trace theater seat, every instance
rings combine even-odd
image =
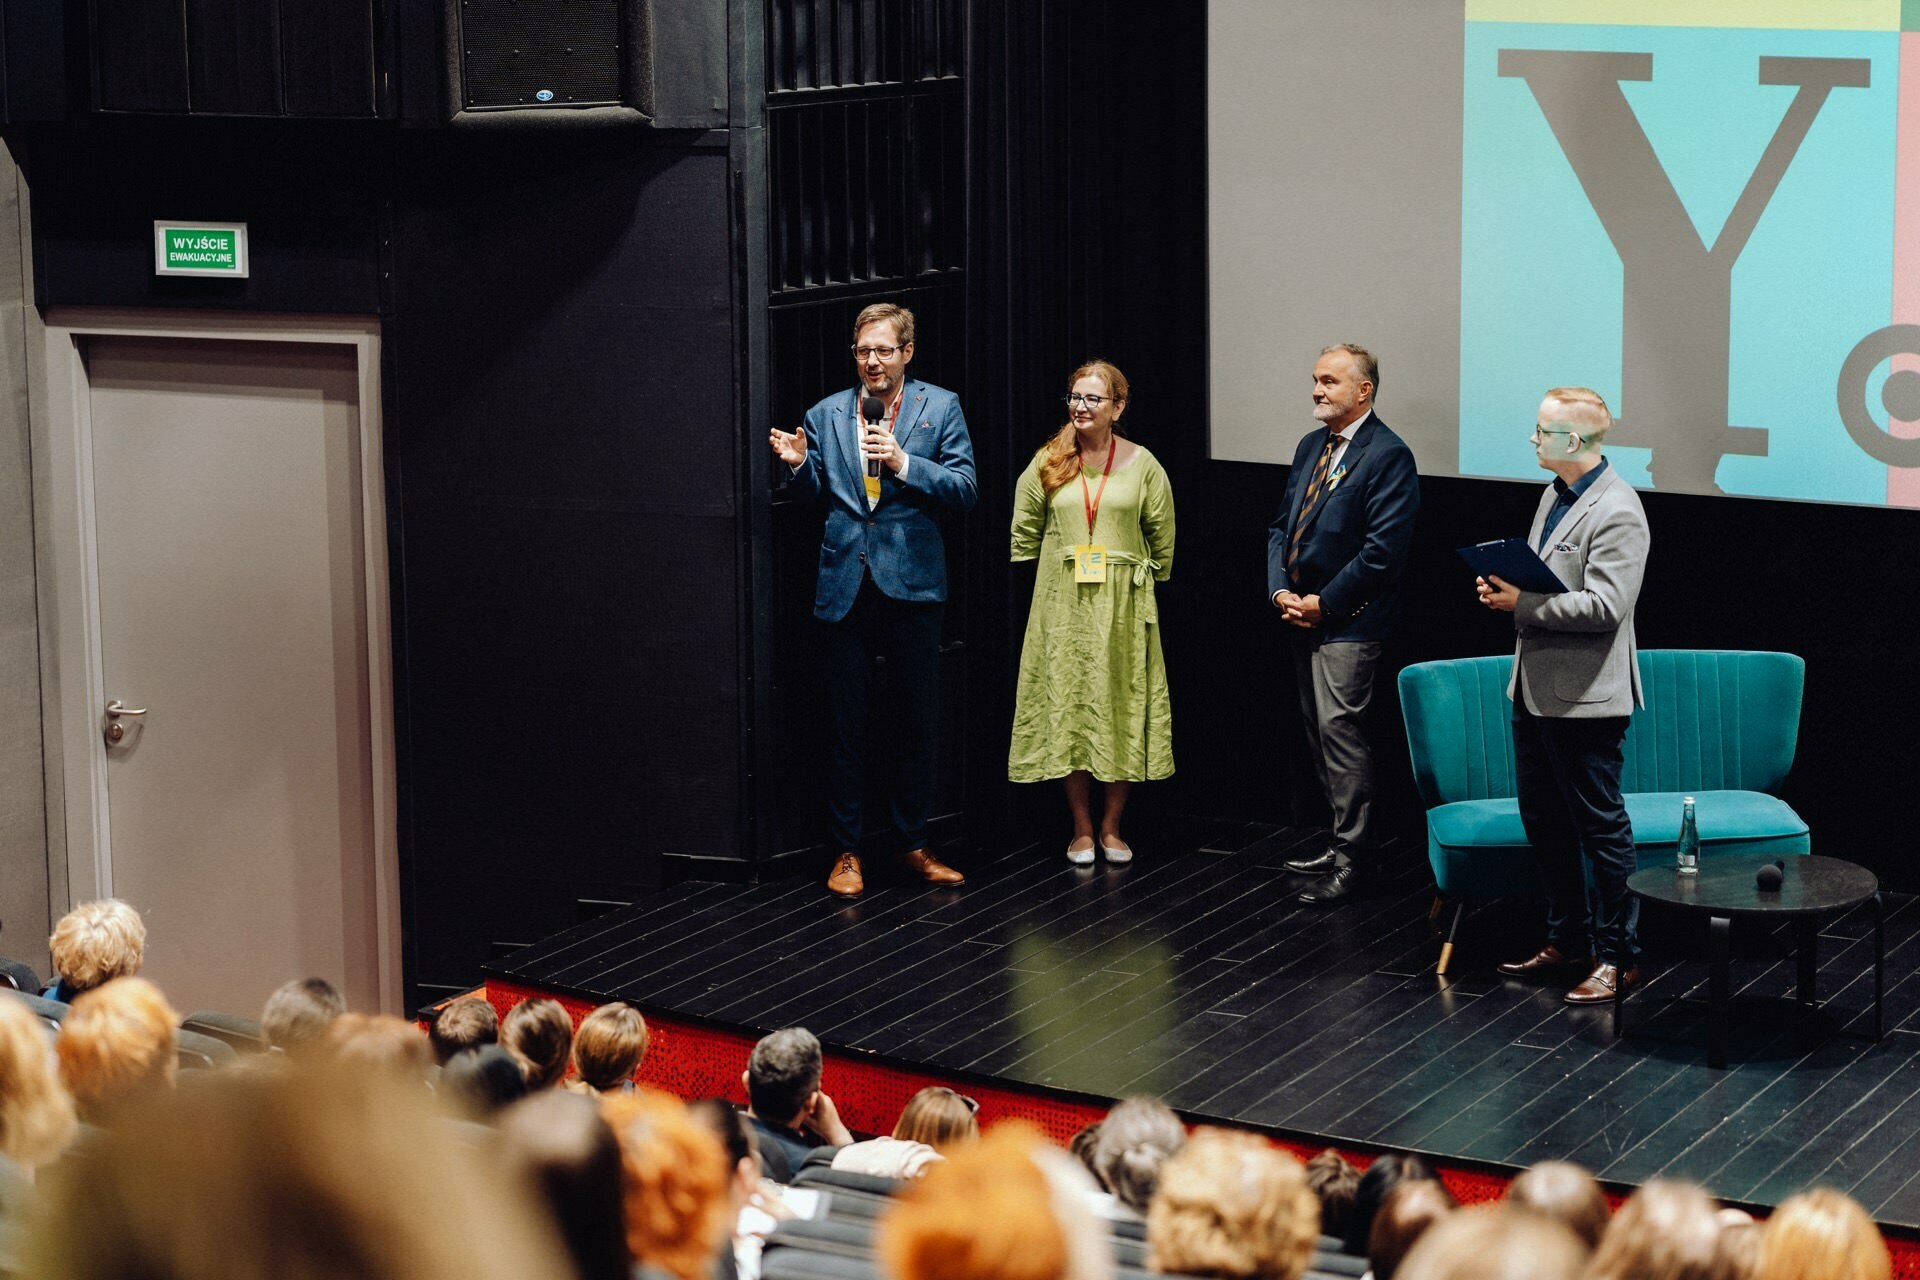
[[[180,1069],[209,1069],[231,1065],[238,1060],[238,1054],[230,1045],[216,1038],[188,1030],[179,1030],[177,1034],[177,1058]]]
[[[254,1019],[212,1010],[194,1011],[181,1021],[182,1029],[223,1041],[243,1056],[267,1053],[269,1047],[260,1023]]]
[[[856,1172],[835,1170],[829,1164],[817,1162],[811,1153],[793,1179],[793,1186],[836,1188],[856,1191],[874,1195],[889,1196],[894,1194],[903,1186],[900,1180]]]
[[[36,994],[0,987],[0,998],[18,1000],[23,1002],[52,1029],[56,1030],[71,1010],[69,1005],[42,997]]]
[[[1657,865],[1673,860],[1685,794],[1695,796],[1703,857],[1810,854],[1809,826],[1778,795],[1794,759],[1804,680],[1804,661],[1792,654],[1748,651],[1647,650],[1638,655],[1647,705],[1631,718],[1624,745],[1623,789],[1640,866]],[[1518,812],[1511,735],[1511,704],[1505,694],[1514,659],[1502,656],[1415,664],[1400,672],[1399,687],[1417,789],[1427,807],[1428,851],[1442,905],[1452,909],[1437,971],[1446,973],[1464,907],[1469,900],[1540,891],[1537,872]]]
[[[10,989],[37,995],[44,986],[33,967],[24,962],[0,955],[0,989]]]
[[[886,1280],[878,1263],[873,1257],[857,1258],[818,1252],[800,1248],[776,1246],[770,1239],[761,1259],[762,1280]]]

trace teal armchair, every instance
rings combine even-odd
[[[1623,790],[1640,866],[1674,858],[1684,795],[1695,795],[1703,858],[1736,854],[1804,855],[1810,852],[1809,826],[1777,795],[1793,762],[1803,693],[1805,661],[1792,654],[1751,651],[1648,650],[1638,654],[1647,705],[1631,719],[1624,746]],[[1452,906],[1437,972],[1446,973],[1465,904],[1471,899],[1540,891],[1535,863],[1518,813],[1509,702],[1505,692],[1514,659],[1505,656],[1416,663],[1400,672],[1399,689],[1417,789],[1427,809],[1428,854],[1438,890],[1434,916]]]

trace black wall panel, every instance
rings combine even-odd
[[[277,115],[284,110],[281,76],[281,36],[278,5],[269,0],[186,0],[184,7],[187,26],[190,103],[195,113]]]
[[[333,117],[369,117],[379,114],[381,96],[376,78],[385,32],[377,25],[373,0],[278,0],[284,82],[284,108],[289,115],[306,118]]]
[[[189,108],[187,29],[180,0],[90,0],[95,106],[109,112],[186,112]]]

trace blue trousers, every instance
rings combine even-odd
[[[837,850],[858,853],[862,845],[868,715],[876,657],[884,659],[886,677],[881,711],[885,726],[882,758],[891,763],[891,816],[907,850],[925,847],[934,789],[940,681],[939,651],[944,605],[938,602],[903,602],[884,595],[869,576],[864,579],[851,611],[838,622],[828,624],[827,670],[832,721],[828,785],[830,831]]]
[[[1597,961],[1631,969],[1640,958],[1637,936],[1638,904],[1625,885],[1636,866],[1633,838],[1621,791],[1626,717],[1576,718],[1535,716],[1516,695],[1512,714],[1520,814],[1546,889],[1548,904],[1547,941],[1570,956],[1583,956],[1590,948]]]

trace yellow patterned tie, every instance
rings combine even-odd
[[[1340,438],[1337,433],[1330,430],[1307,487],[1290,541],[1287,564],[1289,577],[1293,577],[1302,537],[1324,488],[1333,455]]]

